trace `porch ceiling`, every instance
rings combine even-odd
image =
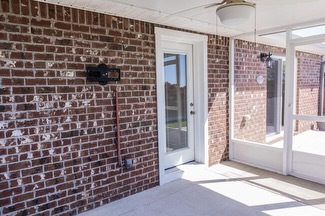
[[[251,41],[255,41],[254,30],[254,15],[251,20],[239,26],[223,26],[217,18],[215,11],[217,7],[206,8],[203,6],[214,3],[221,2],[221,0],[120,0],[38,0],[40,1],[74,7],[119,16],[165,25],[191,30],[207,33],[221,35],[231,37],[237,36],[240,38]],[[291,27],[298,28],[312,26],[325,25],[325,0],[246,0],[256,4],[256,27],[258,34],[273,32],[280,32]],[[257,42],[264,43],[284,47],[285,45],[285,38],[280,34],[269,37],[257,36]],[[325,54],[325,45],[321,43],[315,45],[304,47],[301,49],[323,55]]]

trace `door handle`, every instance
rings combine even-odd
[[[196,113],[193,111],[191,111],[190,114],[193,115]]]

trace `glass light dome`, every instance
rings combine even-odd
[[[241,2],[243,3],[231,3],[223,5],[217,8],[216,12],[222,24],[227,25],[238,25],[245,22],[245,21],[249,20],[250,17],[254,10],[254,4],[245,2]]]

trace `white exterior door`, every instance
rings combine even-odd
[[[195,113],[194,109],[193,92],[193,80],[192,45],[188,44],[169,42],[164,41],[162,44],[163,69],[161,74],[164,90],[163,104],[164,108],[163,116],[164,122],[160,122],[164,127],[165,146],[164,165],[165,169],[167,169],[194,160],[194,118]]]
[[[181,177],[182,173],[179,169],[168,169],[190,161],[194,161],[208,165],[208,105],[207,46],[208,36],[155,27],[156,55],[156,67],[157,103],[158,125],[159,166],[159,180],[161,185]]]

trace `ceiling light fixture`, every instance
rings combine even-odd
[[[237,25],[241,24],[245,22],[249,19],[255,8],[255,4],[254,3],[250,3],[243,0],[226,0],[225,3],[216,9],[216,13],[220,20],[222,24],[227,25]]]

